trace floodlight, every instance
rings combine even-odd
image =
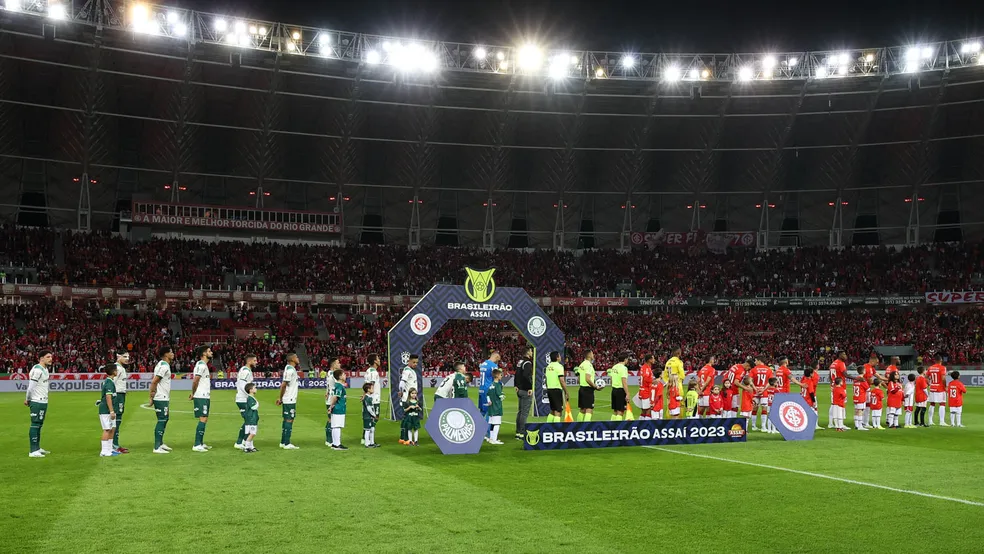
[[[698,79],[700,74],[698,70],[699,69],[694,68],[689,71],[689,78],[692,80],[696,80]]]
[[[918,60],[920,53],[920,49],[917,47],[910,47],[906,52],[905,57],[906,61],[913,62]]]
[[[595,76],[598,78],[603,78],[605,75],[603,68],[599,67],[595,69]]]
[[[374,65],[380,63],[381,59],[381,55],[377,51],[373,50],[366,53],[366,62]]]
[[[765,79],[771,79],[773,76],[773,71],[770,67],[769,69],[764,69],[761,76]]]
[[[393,47],[392,43],[388,41],[384,41],[382,45],[382,48],[384,52],[389,52],[392,48]]]
[[[798,59],[794,57],[792,57],[787,60],[787,64],[789,67],[793,67],[797,65],[798,61]]]
[[[704,79],[706,79],[710,77],[710,71],[706,69],[703,69],[701,73],[701,77]]]
[[[870,53],[869,53],[865,55],[865,62],[871,64],[874,60],[874,54]]]
[[[921,55],[923,59],[931,59],[934,53],[934,48],[930,46],[924,46],[921,52]]]
[[[251,44],[251,40],[249,36],[250,35],[243,34],[239,34],[241,35],[236,35],[238,36],[238,40],[239,46],[244,47],[248,46]]]
[[[577,65],[580,61],[580,57],[576,55],[572,54],[570,57],[570,61],[569,59],[571,65]]]
[[[740,67],[738,74],[739,80],[744,81],[748,81],[752,79],[754,75],[752,68],[748,66]]]
[[[848,72],[848,66],[844,65],[843,65],[838,68],[838,74],[842,76],[846,75]]]
[[[262,26],[258,29],[259,36],[266,36],[267,32],[267,28]]]
[[[66,19],[67,15],[67,11],[66,7],[62,4],[58,3],[51,3],[48,7],[47,13],[48,17],[54,20],[62,20]]]
[[[134,24],[138,24],[143,22],[147,20],[149,16],[149,11],[146,5],[141,3],[133,5],[131,12],[131,20]]]
[[[175,25],[173,29],[173,33],[175,36],[182,37],[186,36],[188,30],[187,25],[183,23],[178,23],[180,24]]]
[[[11,11],[19,11],[21,8],[21,0],[5,0],[5,6],[6,10]]]
[[[557,80],[563,79],[568,76],[568,73],[566,61],[564,58],[563,63],[551,63],[548,69],[548,74],[550,78]]]
[[[824,66],[818,66],[815,72],[815,76],[822,79],[823,78],[827,77],[828,73],[827,68]]]
[[[776,65],[776,59],[773,55],[768,55],[763,58],[762,64],[763,68],[768,69],[774,68]]]
[[[519,49],[518,56],[518,62],[521,69],[530,70],[538,68],[541,63],[542,57],[542,51],[534,45],[530,44],[526,44]]]
[[[254,36],[258,34],[258,29],[256,25],[250,25],[249,28],[249,33]]]
[[[438,61],[437,56],[432,52],[423,50],[418,58],[418,67],[425,72],[429,73],[438,70]]]
[[[294,52],[296,50],[296,46],[294,42],[290,41],[288,41],[286,45],[286,49],[290,52]]]
[[[850,55],[847,53],[841,53],[839,59],[839,63],[842,65],[848,65],[850,61]]]
[[[507,60],[504,60],[499,63],[499,70],[504,71],[508,70],[509,64]]]
[[[235,45],[237,42],[237,37],[234,33],[230,33],[226,35],[226,41],[230,44]]]
[[[961,53],[965,54],[972,53],[978,53],[981,49],[981,43],[976,41],[972,42],[967,42],[962,44],[961,49]]]
[[[245,22],[241,21],[238,21],[234,23],[234,28],[236,33],[238,34],[242,34],[246,33],[247,29],[247,26]]]
[[[633,68],[636,62],[635,58],[630,55],[626,55],[622,57],[621,62],[622,66],[626,68]]]
[[[214,23],[214,28],[216,32],[220,33],[224,33],[228,27],[228,22],[224,19],[216,19]]]
[[[294,41],[298,41],[301,39],[301,35],[300,32],[296,31],[294,31],[291,36]]]
[[[473,56],[477,58],[483,59],[486,58],[487,54],[486,49],[482,47],[478,47],[473,50]]]
[[[330,35],[326,33],[321,33],[318,35],[318,39],[319,45],[323,47],[329,43],[331,39]]]
[[[181,16],[177,12],[173,11],[169,11],[167,14],[167,19],[168,23],[173,25],[179,22]]]

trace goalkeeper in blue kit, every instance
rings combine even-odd
[[[487,417],[488,407],[488,402],[487,393],[493,382],[493,371],[498,369],[498,362],[500,359],[500,354],[495,350],[491,348],[489,359],[479,365],[479,370],[480,374],[479,389],[479,400],[478,405],[482,415]]]

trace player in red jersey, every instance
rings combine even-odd
[[[816,413],[817,409],[816,385],[813,379],[816,370],[812,368],[806,368],[804,371],[803,379],[798,381],[793,378],[795,384],[799,385],[801,389],[801,394],[806,401],[814,410]]]
[[[853,388],[854,419],[856,430],[863,431],[868,430],[864,423],[864,413],[867,406],[868,395],[870,387],[868,381],[863,378],[864,374],[864,369],[862,368],[857,371],[860,378],[854,380]]]
[[[904,391],[899,379],[899,371],[885,373],[888,375],[887,390],[887,403],[888,407],[887,416],[887,424],[889,429],[896,429],[900,428],[899,421],[902,411],[904,399]]]
[[[779,359],[780,366],[776,370],[775,375],[777,382],[776,386],[779,392],[784,393],[790,393],[791,371],[788,366],[789,364],[789,360],[786,356]]]
[[[830,382],[833,383],[840,378],[842,383],[846,384],[848,378],[847,353],[842,350],[836,352],[836,357],[829,367],[830,377]],[[833,390],[831,388],[831,399],[832,403],[828,415],[829,419],[834,419]],[[843,421],[846,417],[846,413],[841,419],[841,427],[843,427]]]
[[[942,426],[949,426],[945,420],[946,398],[947,386],[946,379],[946,369],[942,363],[942,358],[939,354],[935,354],[932,359],[935,363],[928,368],[926,372],[926,376],[929,384],[929,395],[928,399],[929,405],[929,425],[933,425],[934,413],[937,406],[939,406],[939,424]]]
[[[928,394],[928,381],[924,375],[925,369],[921,366],[917,368],[917,376],[915,380],[915,392],[914,396],[916,406],[915,413],[915,425],[919,426],[928,427],[929,425],[926,421],[926,417]]]
[[[734,395],[732,389],[731,381],[725,380],[722,385],[722,392],[721,392],[723,407],[723,417],[727,418],[730,417],[736,417],[737,413],[733,408],[733,401]]]
[[[714,418],[718,418],[722,417],[724,410],[724,398],[721,393],[721,387],[716,385],[712,387],[711,393],[708,399],[710,417]]]
[[[965,427],[962,423],[962,409],[963,397],[967,390],[964,384],[959,380],[960,376],[958,371],[950,372],[951,380],[947,387],[951,425],[955,427]]]
[[[884,392],[880,387],[883,384],[877,376],[873,376],[870,390],[868,396],[867,406],[872,422],[870,428],[876,430],[885,430],[881,425],[882,410],[883,406]]]
[[[654,355],[646,355],[643,365],[640,366],[639,376],[640,380],[640,386],[638,394],[641,412],[640,413],[640,419],[652,419],[652,391],[654,376],[653,378],[652,366],[655,361]]]
[[[764,395],[764,391],[769,385],[769,380],[774,377],[773,370],[764,363],[764,356],[759,355],[754,359],[755,364],[749,372],[754,387],[760,391],[755,398],[755,406],[753,409],[752,430],[760,430],[767,433],[766,426],[766,422],[768,418],[768,407],[767,400]],[[755,411],[759,412],[760,427],[755,425]]]
[[[871,386],[875,377],[878,376],[877,372],[879,360],[877,353],[872,352],[869,357],[869,362],[863,365],[863,377]],[[871,413],[870,408],[866,406],[864,413],[863,421],[866,427],[871,427]]]
[[[678,387],[675,379],[671,379],[667,389],[669,419],[680,419],[681,413],[680,405],[683,400],[682,391]]]
[[[716,370],[714,366],[716,359],[713,355],[708,358],[706,365],[701,368],[697,373],[698,389],[701,395],[698,401],[698,408],[700,415],[706,417],[709,413],[709,399],[716,375]]]
[[[834,380],[831,388],[832,404],[832,417],[830,426],[837,431],[846,431],[850,429],[844,426],[844,421],[846,417],[846,402],[847,394],[843,379],[838,377]]]
[[[740,391],[740,415],[748,419],[752,418],[753,401],[755,396],[761,392],[753,386],[751,378],[746,375],[743,381],[737,385]]]
[[[662,379],[654,379],[651,404],[652,404],[651,414],[652,418],[658,420],[663,419],[664,405],[664,385]]]
[[[731,383],[731,391],[732,403],[731,407],[732,417],[736,415],[739,409],[740,395],[739,393],[740,389],[738,385],[742,382],[746,373],[751,368],[752,362],[751,358],[746,358],[745,362],[731,366],[725,374],[724,379]]]
[[[890,379],[890,375],[893,373],[898,373],[899,371],[898,365],[900,364],[900,358],[897,356],[892,356],[890,359],[889,365],[885,367],[884,379],[887,383]],[[900,383],[903,381],[900,374],[898,382]],[[883,376],[879,376],[880,378]]]

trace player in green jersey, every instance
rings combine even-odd
[[[688,386],[688,390],[685,395],[686,416],[688,419],[697,417],[697,411],[699,400],[699,394],[697,390],[697,383],[691,382]]]
[[[235,400],[238,409],[241,415],[244,419],[244,423],[240,428],[238,437],[234,447],[241,450],[244,448],[243,443],[245,436],[245,413],[247,406],[247,397],[249,396],[245,389],[246,385],[254,381],[253,370],[257,363],[257,357],[253,354],[247,354],[245,360],[245,365],[239,369],[236,378],[236,386],[237,390]]]
[[[159,347],[158,353],[159,361],[155,367],[149,393],[150,401],[148,405],[153,407],[157,416],[157,423],[155,427],[154,449],[153,454],[168,454],[172,449],[163,443],[163,439],[169,417],[169,404],[171,385],[171,372],[170,365],[175,356],[170,346]]]
[[[365,382],[363,385],[362,409],[363,429],[363,444],[368,448],[376,448],[381,445],[376,444],[374,439],[376,423],[378,421],[379,411],[378,404],[375,403],[374,394],[375,387],[373,382]]]
[[[497,368],[492,371],[493,381],[488,390],[487,394],[489,425],[490,427],[488,440],[489,444],[500,445],[505,444],[497,439],[502,420],[504,395],[501,381],[502,371]]]
[[[244,388],[247,395],[246,407],[244,416],[246,435],[244,439],[243,448],[243,453],[253,453],[258,451],[254,446],[253,441],[257,433],[259,417],[258,408],[260,403],[255,399],[256,384],[250,381]]]
[[[411,387],[408,391],[407,399],[403,404],[404,413],[403,426],[407,434],[408,438],[405,444],[411,446],[418,446],[418,436],[420,425],[421,412],[422,410],[418,400],[417,388]]]
[[[29,457],[36,458],[41,458],[50,453],[40,447],[41,430],[47,413],[49,389],[49,368],[53,361],[53,353],[49,350],[40,350],[38,363],[33,366],[29,374],[29,381],[24,405],[29,407],[31,422],[29,432],[29,438],[30,448]]]
[[[100,457],[107,457],[119,456],[121,454],[113,449],[113,438],[117,414],[115,410],[116,400],[116,389],[113,377],[117,371],[117,365],[108,363],[103,369],[107,377],[103,381],[100,392],[100,399],[97,405],[102,432]]]
[[[287,363],[283,373],[280,394],[276,404],[282,407],[282,434],[280,447],[289,450],[300,449],[291,443],[292,426],[296,413],[296,405],[298,396],[299,376],[296,368],[299,366],[299,358],[295,353],[291,353],[286,356]]]
[[[188,399],[193,400],[194,414],[199,420],[196,430],[195,444],[192,451],[201,452],[207,452],[211,447],[204,443],[204,439],[210,406],[210,373],[208,362],[212,359],[213,354],[209,346],[204,345],[197,348],[195,352],[196,362],[193,372],[194,378],[192,386],[192,393]]]
[[[456,374],[454,375],[453,386],[453,398],[468,398],[468,385],[471,380],[471,375],[466,370],[466,365],[460,362],[455,365]]]
[[[125,408],[127,388],[127,373],[126,368],[130,363],[130,355],[126,351],[117,356],[116,365],[117,369],[114,378],[114,383],[117,391],[115,399],[116,423],[114,431],[113,444],[114,449],[121,454],[128,454],[129,450],[120,446],[119,441],[119,435]]]
[[[349,449],[341,443],[342,431],[345,425],[346,405],[346,389],[345,387],[346,375],[343,369],[336,369],[333,373],[333,377],[335,381],[334,388],[328,402],[329,419],[326,428],[326,434],[329,435],[326,439],[326,445],[330,445],[333,450],[345,451]]]

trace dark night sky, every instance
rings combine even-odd
[[[432,0],[348,0],[343,2],[299,0],[176,0],[173,4],[210,12],[352,31],[480,43],[517,44],[523,36],[543,37],[549,46],[621,51],[742,51],[749,52],[811,50],[889,46],[932,40],[955,39],[984,34],[984,4],[973,2],[899,0],[895,2],[834,1],[788,2],[728,2],[716,0],[676,0],[668,2],[555,0],[504,1]]]

